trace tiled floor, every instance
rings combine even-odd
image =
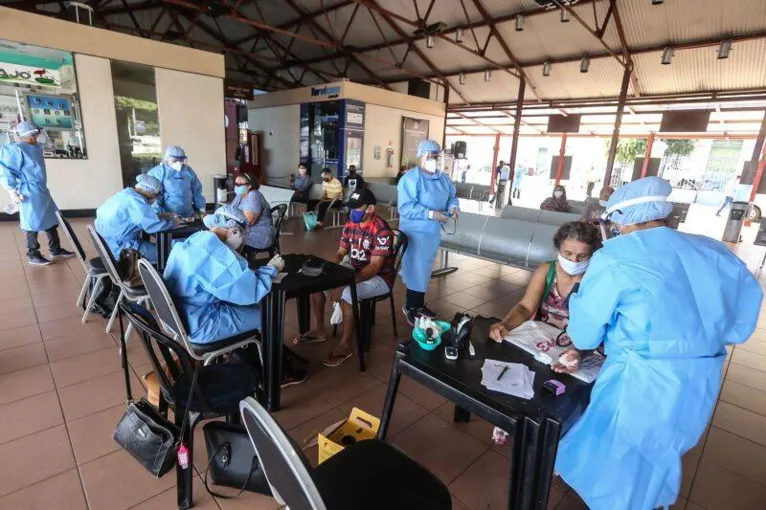
[[[114,337],[104,333],[105,322],[98,317],[83,325],[74,302],[84,273],[75,259],[48,267],[28,267],[24,261],[22,238],[15,223],[0,223],[0,478],[0,509],[74,510],[79,509],[175,509],[174,475],[155,480],[113,443],[111,434],[124,408],[124,388]],[[706,438],[684,458],[682,497],[674,508],[740,510],[764,508],[766,497],[766,317],[750,341],[734,350],[727,367],[720,400]],[[453,424],[449,402],[405,378],[393,417],[390,441],[432,470],[452,490],[455,509],[487,510],[505,508],[509,471],[508,450],[489,445],[490,425],[474,418],[469,424]],[[354,405],[379,416],[395,344],[389,310],[379,307],[368,371],[360,374],[352,361],[334,370],[321,368],[318,362],[333,345],[310,345],[300,352],[313,362],[309,382],[284,391],[284,409],[275,416],[299,443],[309,440],[320,430],[344,417]],[[458,273],[433,282],[428,294],[432,307],[445,316],[467,309],[486,315],[501,315],[519,298],[529,273],[474,259],[453,257]],[[204,491],[200,476],[195,478],[195,507],[202,509],[277,509],[275,501],[249,493],[235,500],[215,500]],[[309,252],[327,256],[333,252],[338,231],[283,237],[285,252]],[[552,490],[549,508],[563,510],[585,508],[577,496],[558,481]],[[133,388],[141,388],[140,376],[148,370],[147,360],[137,342],[129,343],[129,356],[134,369]],[[197,474],[203,473],[206,463],[201,430],[197,428]],[[296,335],[294,305],[289,305],[286,340]],[[86,220],[74,222],[83,240]],[[316,462],[316,446],[305,450],[311,461]],[[397,285],[396,298],[402,303],[402,287]],[[397,315],[400,332],[407,330]]]

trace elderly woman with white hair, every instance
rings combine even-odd
[[[175,220],[161,218],[153,209],[151,205],[162,191],[161,183],[155,178],[149,175],[143,174],[137,176],[135,186],[126,188],[113,195],[97,209],[96,214],[95,226],[98,233],[103,237],[114,257],[118,259],[123,249],[134,249],[138,251],[154,265],[157,261],[157,248],[155,244],[141,237],[142,233],[152,234],[173,228],[176,224]]]
[[[570,320],[567,331],[576,349],[591,350],[603,344],[607,357],[595,384],[587,410],[560,443],[555,469],[593,510],[643,510],[669,506],[676,501],[681,483],[681,456],[696,445],[713,413],[726,355],[725,346],[745,342],[756,327],[763,291],[744,265],[724,244],[709,238],[680,232],[667,227],[664,220],[672,211],[670,183],[658,177],[648,177],[619,188],[610,198],[601,222],[611,221],[618,235],[605,241],[602,249],[594,254],[577,294],[569,302]],[[555,370],[564,372],[577,369],[580,353],[573,349]]]

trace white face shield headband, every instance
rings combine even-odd
[[[606,210],[599,219],[599,224],[603,240],[607,240],[615,235],[608,235],[606,226],[610,216],[616,212],[620,212],[624,208],[644,203],[659,202],[667,202],[669,197],[662,195],[656,195],[654,196],[647,196],[639,197],[623,201],[607,208]]]

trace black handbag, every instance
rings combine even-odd
[[[241,426],[219,421],[212,421],[203,426],[203,431],[209,460],[204,480],[206,490],[212,495],[219,498],[228,499],[239,496],[245,491],[254,492],[270,496],[272,492],[246,430]],[[239,490],[237,494],[229,496],[222,495],[212,491],[208,483],[208,475],[214,485],[231,487]]]
[[[127,404],[126,410],[116,427],[113,438],[116,442],[153,475],[158,478],[162,476],[172,469],[176,461],[176,454],[188,423],[189,414],[188,410],[194,394],[198,371],[198,366],[194,371],[188,399],[185,408],[186,412],[180,428],[166,417],[145,398],[135,401],[132,396],[124,333],[122,329],[122,317],[120,317],[122,365],[125,377]]]

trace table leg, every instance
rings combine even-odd
[[[517,422],[513,436],[513,445],[511,465],[511,482],[509,494],[509,508],[516,509],[545,510],[547,507],[560,434],[560,424],[553,419],[544,419],[542,423],[538,423],[529,417],[525,417]]]
[[[386,397],[381,417],[380,426],[378,430],[377,439],[382,441],[386,439],[387,432],[393,410],[401,376],[401,372],[399,366],[400,355],[397,353],[393,364],[386,395]]]
[[[310,295],[301,295],[296,298],[297,303],[298,321],[299,334],[303,334],[309,331],[311,323],[311,314]]]
[[[267,411],[274,412],[280,410],[280,402],[283,346],[285,297],[283,292],[278,290],[270,293],[264,301],[265,311],[265,319],[269,322],[265,322],[267,333],[264,337],[265,342],[264,347],[264,376]]]
[[[165,263],[167,256],[165,245],[167,235],[164,233],[157,233],[157,249],[158,253],[157,268],[161,275],[164,271]]]
[[[470,412],[456,405],[455,405],[454,409],[453,420],[456,423],[468,423],[470,420]]]
[[[358,358],[358,362],[360,371],[365,372],[364,350],[364,339],[363,326],[360,321],[359,304],[357,296],[357,291],[355,283],[355,277],[352,276],[350,287],[350,291],[352,300],[352,306],[354,321]]]

